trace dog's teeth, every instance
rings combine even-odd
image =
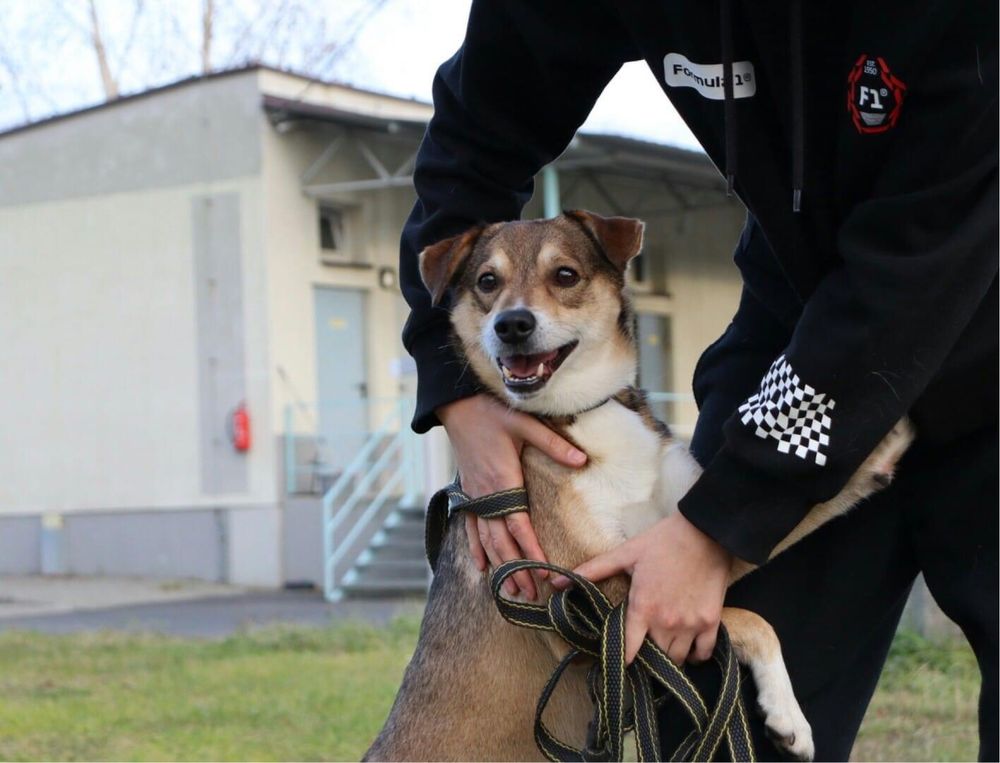
[[[541,377],[544,375],[545,371],[544,363],[539,363],[539,364],[536,375],[537,377]]]
[[[501,365],[502,373],[505,379],[511,380],[512,374],[510,370],[505,366]]]

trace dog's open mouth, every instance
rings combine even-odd
[[[500,356],[497,360],[502,373],[505,386],[512,391],[523,393],[535,391],[543,387],[576,346],[578,342],[572,342],[556,349],[541,353]]]

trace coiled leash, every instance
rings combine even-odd
[[[713,657],[722,670],[722,686],[712,712],[690,680],[649,637],[645,639],[632,665],[625,665],[625,601],[615,607],[592,582],[556,565],[527,560],[514,560],[500,565],[491,576],[491,591],[501,616],[514,625],[558,633],[571,649],[554,670],[536,704],[534,735],[538,747],[550,761],[619,761],[623,759],[625,734],[634,730],[638,761],[662,761],[656,718],[656,708],[672,697],[687,714],[694,728],[669,758],[673,761],[711,761],[725,739],[732,761],[755,761],[755,756],[740,688],[740,672],[727,631],[721,624]],[[482,518],[496,518],[528,510],[527,493],[522,487],[472,499],[464,493],[457,478],[430,499],[425,528],[425,548],[431,567],[435,569],[449,518],[459,511],[470,511]],[[584,749],[576,748],[557,739],[544,724],[543,713],[566,668],[581,654],[595,659],[586,679],[594,711]],[[553,593],[546,605],[522,603],[501,596],[503,582],[520,570],[544,569],[570,579],[575,586]]]

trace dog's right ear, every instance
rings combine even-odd
[[[619,271],[624,272],[629,262],[641,252],[644,238],[645,223],[637,219],[622,217],[604,217],[585,210],[566,210],[563,214],[585,228],[598,241],[606,256]]]
[[[452,283],[462,264],[469,255],[486,226],[480,224],[461,234],[443,240],[424,249],[419,256],[419,268],[421,277],[432,298],[432,304],[436,306],[440,303],[448,288]]]

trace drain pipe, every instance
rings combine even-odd
[[[549,164],[542,170],[543,183],[544,216],[549,219],[557,216],[562,213],[560,194],[558,171],[553,164]]]

